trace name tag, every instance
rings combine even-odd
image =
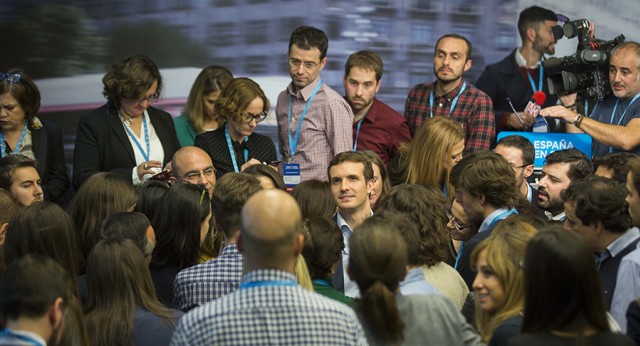
[[[283,179],[285,184],[289,190],[296,186],[296,185],[300,183],[301,179],[300,174],[300,165],[297,163],[287,163],[283,165]]]

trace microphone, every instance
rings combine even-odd
[[[532,127],[533,132],[548,132],[548,124],[545,118],[539,115],[540,110],[546,99],[546,94],[541,91],[536,91],[527,105],[524,111],[531,114],[534,118],[534,123]]]
[[[509,103],[510,107],[513,111],[517,119],[521,124],[523,126],[523,130],[526,131],[526,127],[523,122],[518,113],[515,109],[511,101],[511,99],[510,97],[506,97],[507,102]]]

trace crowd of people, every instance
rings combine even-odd
[[[546,54],[553,54],[558,17],[552,11],[535,6],[523,10],[517,23],[523,45],[497,64],[488,65],[475,85],[463,79],[471,67],[472,43],[458,34],[446,34],[436,42],[433,59],[435,82],[415,85],[407,96],[404,116],[376,98],[383,75],[383,61],[372,51],[355,51],[344,64],[344,97],[323,82],[320,73],[327,62],[328,38],[321,29],[301,25],[291,35],[287,57],[291,82],[277,98],[275,108],[279,145],[254,130],[269,114],[272,105],[259,85],[220,66],[205,67],[193,83],[184,113],[176,118],[153,106],[165,88],[158,68],[148,56],[136,55],[113,64],[103,77],[105,105],[85,115],[78,123],[71,180],[65,167],[61,131],[53,122],[37,119],[41,93],[25,71],[10,69],[0,75],[0,345],[206,345],[211,344],[418,345],[627,345],[640,344],[640,161],[640,102],[640,43],[624,42],[612,49],[609,67],[610,94],[587,114],[573,94],[547,98],[540,112],[548,131],[584,132],[593,138],[593,159],[574,147],[548,153],[538,178],[534,180],[535,146],[518,133],[496,139],[497,131],[528,131],[538,116],[522,111],[535,92],[549,92],[542,64]],[[70,187],[74,194],[68,206],[60,203]]]

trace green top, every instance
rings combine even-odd
[[[198,134],[190,123],[188,118],[186,114],[183,114],[173,119],[176,132],[181,147],[189,146],[193,146],[196,138]]]
[[[330,283],[332,279],[326,278],[321,279],[316,279],[312,281],[315,292],[319,294],[340,302],[352,307],[353,299],[347,296],[333,288]]]

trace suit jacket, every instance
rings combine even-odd
[[[504,128],[499,128],[504,114],[513,112],[509,104],[508,99],[510,99],[513,106],[518,112],[522,112],[534,94],[529,81],[520,71],[515,59],[515,48],[514,51],[502,60],[493,64],[487,65],[485,69],[475,85],[479,89],[486,93],[493,101],[496,123],[496,130],[507,130]],[[558,97],[549,94],[548,83],[544,75],[543,91],[547,96],[542,108],[548,107],[556,104]],[[550,132],[560,132],[564,131],[563,126],[556,126],[555,122],[549,121]],[[532,76],[537,86],[538,76]]]
[[[82,117],[79,121],[74,150],[73,184],[77,191],[83,182],[93,174],[102,171],[115,173],[123,176],[131,181],[132,170],[136,165],[134,150],[119,118],[116,107],[110,104],[106,104]],[[180,147],[176,134],[173,121],[170,114],[150,106],[147,110],[152,124],[164,150],[164,156],[163,165],[169,162]]]
[[[40,119],[43,126],[36,128],[31,124],[28,126],[31,133],[33,150],[37,163],[37,170],[42,182],[42,186],[45,199],[50,201],[57,202],[66,192],[70,184],[66,168],[61,128],[52,122]]]

